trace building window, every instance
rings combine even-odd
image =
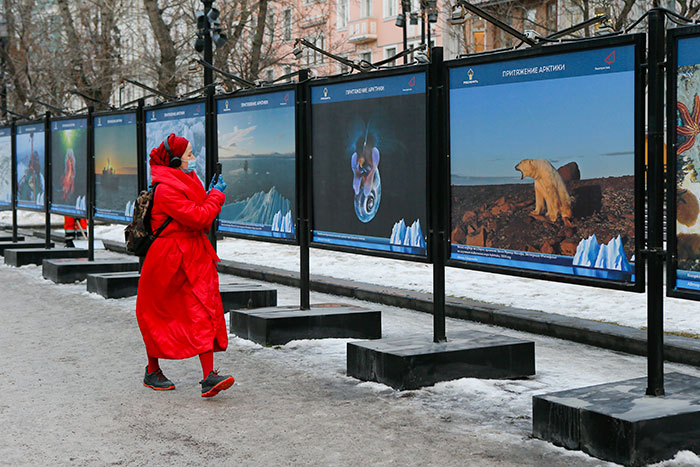
[[[372,4],[371,0],[361,0],[361,17],[366,18],[366,17],[370,17],[372,13]]]
[[[363,52],[359,54],[359,57],[360,61],[365,61],[369,63],[372,63],[372,55],[371,51],[367,51],[369,52]]]
[[[533,8],[526,10],[526,14],[527,24],[525,24],[525,28],[528,29],[534,28],[534,27],[537,23],[537,12],[536,8]]]
[[[474,52],[482,52],[485,50],[484,31],[474,31],[472,35],[473,35],[472,43]]]
[[[347,65],[343,63],[339,62],[338,65],[338,72],[342,74],[346,73],[350,71],[350,67]],[[339,54],[339,57],[346,59],[350,59],[349,58],[348,54]]]
[[[397,54],[397,49],[394,45],[394,47],[387,47],[385,50],[385,59],[387,59]],[[391,66],[395,66],[397,61],[393,60],[392,61],[387,63],[386,65]]]
[[[337,0],[337,28],[339,29],[347,27],[349,18],[349,0]]]
[[[383,1],[384,7],[383,15],[385,18],[392,17],[393,17],[397,15],[398,4],[397,0],[385,0]]]
[[[265,82],[266,80],[269,84],[270,83],[273,81],[274,81],[274,72],[272,69],[268,69],[265,73]]]
[[[291,72],[292,68],[291,65],[286,65],[283,67],[283,71],[284,75],[290,75],[292,71]],[[285,81],[287,82],[291,82],[291,76],[288,76]]]
[[[306,48],[306,62],[307,66],[323,64],[325,59],[324,55],[310,48]],[[325,39],[323,34],[319,34],[318,36],[311,38],[307,38],[308,41],[313,44],[317,47],[325,50]]]
[[[283,41],[291,41],[292,37],[292,13],[291,9],[285,9],[283,12]]]

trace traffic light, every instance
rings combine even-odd
[[[220,47],[226,43],[227,37],[222,31],[222,26],[218,19],[220,15],[219,9],[211,8],[207,14],[201,11],[196,13],[197,29],[198,29],[197,38],[194,46],[196,51],[200,53],[204,51],[206,42],[205,41],[207,30],[212,40],[216,47]]]

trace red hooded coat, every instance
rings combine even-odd
[[[169,359],[184,359],[209,351],[222,351],[227,348],[228,340],[216,266],[218,258],[207,237],[207,232],[225,200],[225,195],[214,188],[207,194],[195,172],[186,173],[178,169],[152,164],[151,171],[153,182],[160,182],[156,188],[152,213],[152,229],[156,229],[169,217],[174,218],[151,246],[145,258],[139,282],[136,309],[137,320],[145,343],[148,356]]]

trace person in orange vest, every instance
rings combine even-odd
[[[87,219],[77,219],[72,217],[64,216],[64,231],[66,239],[76,239],[76,230],[80,228],[85,232],[87,229]]]

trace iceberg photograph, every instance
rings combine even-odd
[[[158,147],[169,134],[173,133],[178,136],[185,137],[192,145],[193,154],[196,158],[195,165],[195,170],[204,187],[208,187],[209,181],[205,181],[206,169],[206,141],[204,107],[204,103],[154,110],[147,110],[146,115],[146,156],[147,184],[151,183],[148,156],[153,148]]]
[[[295,239],[294,223],[296,219],[295,196],[296,170],[295,147],[295,116],[293,93],[288,91],[259,96],[253,102],[247,98],[234,98],[219,102],[219,112],[217,117],[218,139],[218,157],[222,167],[222,175],[228,186],[225,203],[219,218],[219,230],[223,232],[287,239]],[[256,104],[247,106],[247,101]]]

